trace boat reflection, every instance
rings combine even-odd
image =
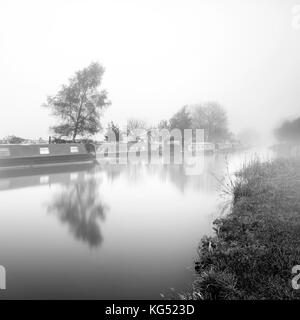
[[[7,170],[0,170],[0,191],[25,188],[28,187],[35,187],[44,185],[63,184],[67,184],[79,178],[87,172],[91,172],[95,170],[95,165],[91,164],[85,164],[79,165],[74,163],[73,165],[45,167],[30,168]]]

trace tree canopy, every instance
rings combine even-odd
[[[275,129],[275,135],[278,140],[282,142],[295,143],[299,143],[300,141],[300,117],[291,121],[286,121],[279,127]]]
[[[221,105],[215,102],[208,102],[201,104],[183,107],[170,119],[169,123],[164,121],[159,124],[159,128],[162,127],[168,127],[172,130],[173,129],[179,129],[183,135],[184,129],[204,129],[205,137],[205,141],[218,142],[224,141],[230,138],[230,134],[228,130],[227,117],[226,111],[222,107]]]
[[[192,119],[187,107],[188,106],[183,106],[170,120],[170,129],[179,129],[182,133],[183,135],[184,129],[190,129],[192,124]]]
[[[220,142],[225,140],[229,138],[230,134],[228,130],[227,117],[226,112],[221,105],[216,102],[207,102],[207,103],[196,105],[192,107],[192,124],[193,128],[204,129],[205,133],[205,140],[213,142]]]
[[[98,63],[91,63],[90,65],[82,70],[76,72],[74,76],[69,79],[69,84],[63,86],[55,96],[49,96],[47,102],[44,106],[51,109],[54,116],[59,120],[59,124],[51,128],[56,135],[71,137],[74,142],[76,138],[79,135],[83,137],[93,135],[100,131],[102,129],[100,119],[102,109],[110,104],[107,97],[107,93],[105,90],[99,91],[98,87],[100,86],[104,72],[104,68]]]

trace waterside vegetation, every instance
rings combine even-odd
[[[216,220],[214,224],[215,235],[211,237],[203,237],[199,247],[199,259],[195,262],[196,278],[190,291],[183,293],[174,293],[177,299],[215,300],[226,299],[300,299],[300,291],[292,288],[292,268],[300,263],[300,159],[295,157],[287,159],[276,159],[271,161],[263,162],[256,160],[242,168],[236,175],[236,179],[230,182],[224,191],[232,194],[232,206],[229,214]]]

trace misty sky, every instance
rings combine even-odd
[[[150,123],[155,123],[164,118],[168,118],[185,104],[194,104],[209,100],[219,101],[228,111],[231,131],[237,132],[244,128],[255,127],[259,129],[269,130],[283,118],[300,117],[300,29],[292,29],[292,7],[300,1],[280,0],[186,0],[182,1],[170,0],[67,0],[31,1],[0,0],[0,137],[12,134],[32,138],[48,136],[48,128],[53,122],[47,110],[40,107],[46,100],[46,96],[54,94],[75,72],[96,60],[106,68],[102,87],[107,89],[112,104],[105,114],[105,121],[113,120],[122,124],[130,117],[142,118]]]

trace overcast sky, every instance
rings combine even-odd
[[[152,124],[170,116],[185,104],[193,104],[208,100],[215,100],[222,104],[228,112],[231,130],[237,132],[242,129],[252,127],[270,129],[282,118],[300,116],[300,30],[292,27],[292,7],[300,1],[280,0],[152,0],[48,0],[27,1],[0,0],[0,137],[12,134],[31,138],[48,136],[48,127],[53,121],[46,110],[40,107],[48,95],[53,94],[78,70],[97,60],[106,68],[102,87],[107,89],[112,104],[105,116],[105,121],[112,120],[121,123],[131,117],[142,118]]]

